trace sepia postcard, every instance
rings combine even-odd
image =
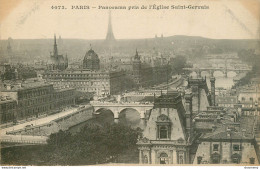
[[[200,166],[238,166],[249,169],[258,168],[260,161],[260,6],[260,0],[81,0],[0,0],[0,73],[1,77],[0,90],[0,165],[5,169],[15,166],[118,166]]]

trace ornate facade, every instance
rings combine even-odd
[[[191,95],[187,94],[185,98],[187,103],[184,106],[182,102],[181,95],[177,92],[173,92],[171,93],[163,94],[159,97],[155,99],[154,107],[152,110],[148,120],[147,125],[144,131],[144,138],[140,139],[137,144],[139,148],[139,164],[187,164],[191,163],[190,150],[193,143],[193,130],[191,104]]]

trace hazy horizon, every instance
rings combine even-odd
[[[164,37],[168,37],[177,35],[182,36],[197,36],[212,39],[259,39],[259,10],[256,4],[242,0],[235,1],[233,0],[204,0],[200,1],[182,0],[171,1],[163,0],[159,2],[153,0],[149,1],[139,0],[126,1],[120,0],[106,2],[102,0],[93,2],[89,0],[56,1],[52,0],[39,1],[29,0],[20,0],[18,4],[1,20],[0,31],[0,39],[7,39],[10,37],[13,39],[52,39],[54,34],[59,35],[64,39],[74,39],[101,40],[106,37],[108,22],[108,9],[103,9],[75,10],[69,9],[73,5],[107,6],[150,5],[207,5],[210,9],[198,10],[140,10],[111,10],[112,14],[112,27],[115,38],[119,40],[134,39],[151,39],[157,34],[159,38],[162,33]],[[51,5],[63,5],[68,9],[64,10],[55,10],[51,9]],[[253,7],[258,9],[252,11]]]

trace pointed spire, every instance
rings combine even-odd
[[[138,52],[136,47],[136,56],[138,56]]]
[[[92,44],[90,42],[90,50],[92,50]]]
[[[54,34],[54,45],[56,45],[56,34]]]
[[[53,54],[54,56],[58,56],[58,52],[56,40],[56,34],[54,34],[54,45]]]

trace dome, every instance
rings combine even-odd
[[[98,59],[98,55],[96,54],[94,50],[90,49],[85,55],[84,60],[89,59],[93,60],[94,59]]]

